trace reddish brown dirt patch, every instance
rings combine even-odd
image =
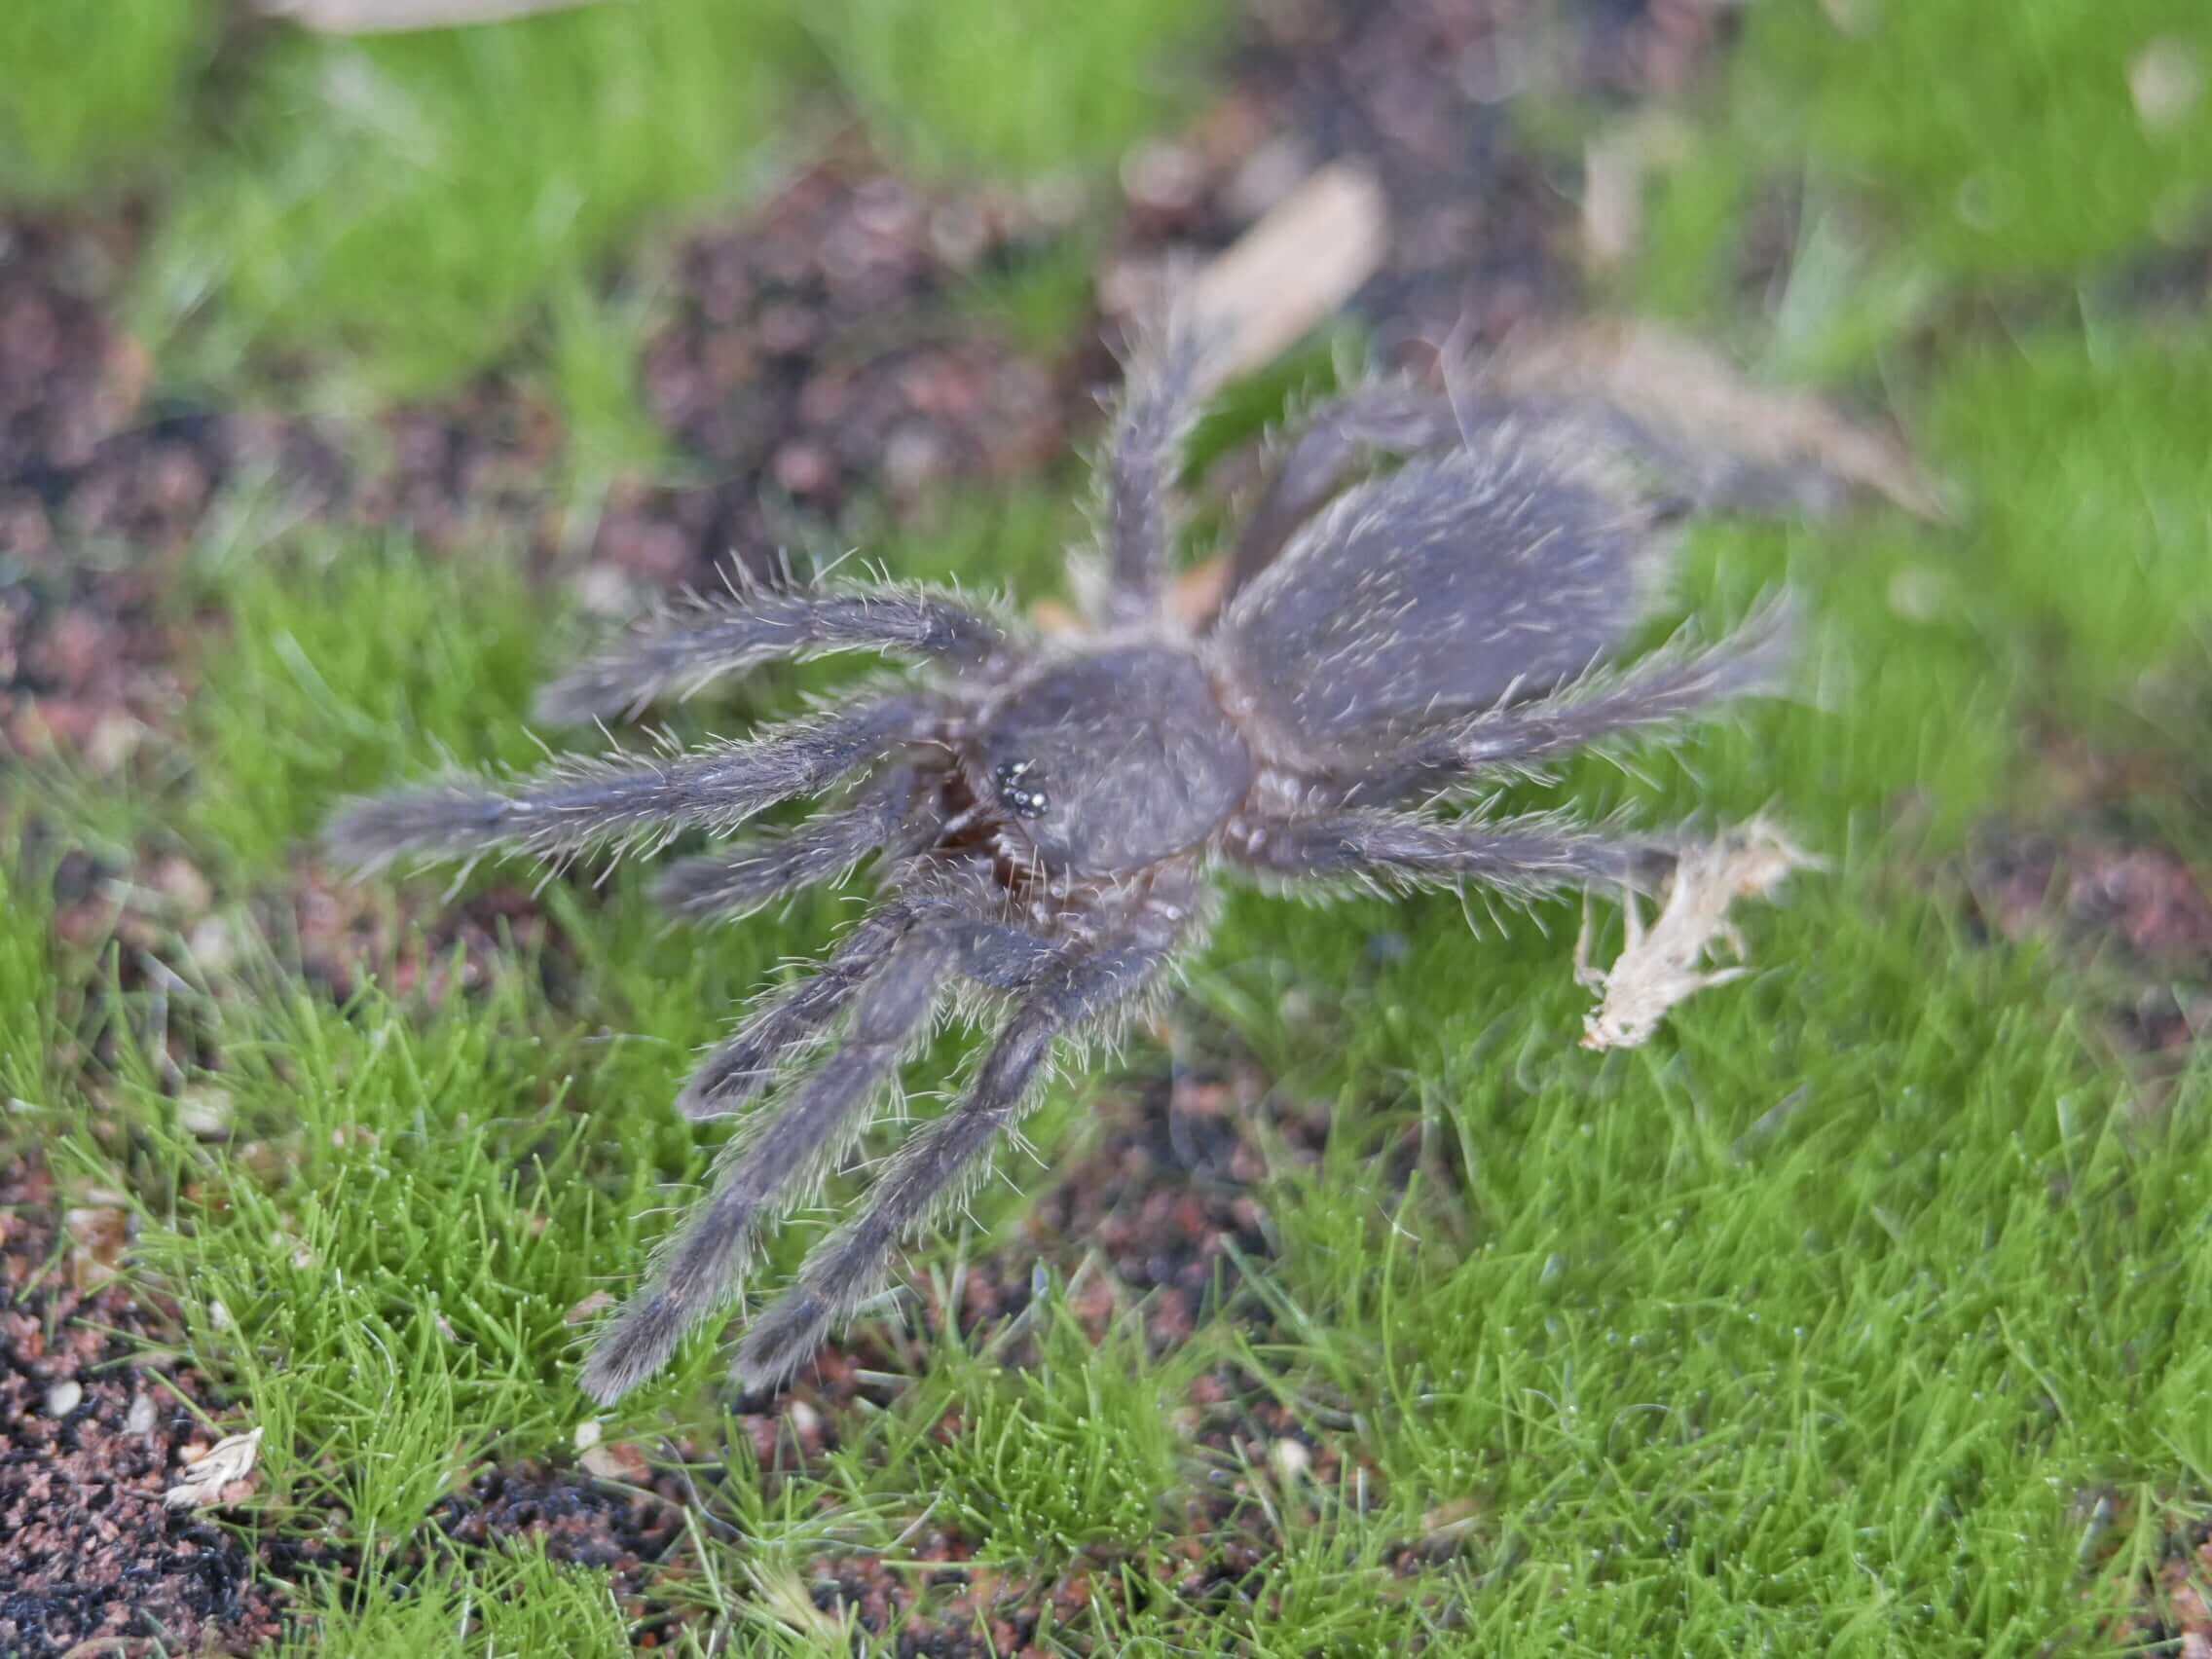
[[[603,536],[604,552],[638,574],[660,580],[692,575],[736,548],[756,556],[792,542],[794,527],[831,524],[863,494],[908,512],[950,480],[1001,480],[1039,469],[1063,451],[1069,388],[1056,366],[1019,352],[986,322],[959,311],[963,290],[982,277],[1011,271],[1048,245],[1052,230],[1017,195],[926,189],[900,179],[864,148],[853,144],[793,179],[755,215],[691,237],[678,256],[672,315],[646,346],[642,376],[648,410],[711,481],[699,490],[659,495],[682,535],[645,540],[621,518]]]
[[[250,1651],[279,1636],[282,1610],[275,1591],[255,1577],[251,1554],[239,1539],[200,1516],[168,1512],[161,1494],[177,1479],[180,1450],[213,1440],[187,1403],[205,1400],[205,1386],[196,1374],[134,1361],[160,1321],[109,1274],[121,1237],[121,1213],[91,1204],[70,1211],[66,1229],[57,1220],[66,1201],[41,1166],[17,1163],[0,1174],[0,1650],[12,1654],[58,1653],[94,1639],[119,1639],[128,1652]]]
[[[636,1484],[602,1482],[581,1471],[529,1463],[490,1469],[477,1476],[464,1491],[446,1497],[432,1513],[432,1522],[452,1542],[476,1547],[511,1545],[522,1540],[535,1540],[553,1562],[608,1571],[613,1593],[630,1618],[641,1623],[636,1640],[648,1646],[665,1642],[674,1631],[678,1615],[645,1594],[686,1537],[682,1510],[687,1495],[678,1473],[650,1470],[641,1456],[628,1459]]]
[[[2142,1053],[2183,1053],[2212,1027],[2212,904],[2196,870],[2173,849],[2150,838],[2106,831],[2030,834],[1995,828],[1985,832],[1969,862],[1968,886],[1975,912],[1987,927],[2013,941],[2042,938],[2056,942],[2066,963],[2096,980],[2114,1031],[2125,1049]]]
[[[2011,837],[1993,835],[1985,840],[1975,863],[1975,893],[1985,917],[2008,938],[2018,940],[2057,930],[2084,946],[2116,946],[2139,962],[2161,965],[2212,964],[2212,906],[2191,866],[2168,847],[2093,834],[2065,839],[2050,835]]]
[[[1023,1230],[1032,1255],[1070,1266],[1090,1253],[1104,1259],[1123,1297],[1144,1300],[1148,1340],[1156,1352],[1177,1346],[1236,1283],[1236,1259],[1261,1260],[1274,1254],[1274,1240],[1258,1189],[1269,1165],[1260,1141],[1263,1122],[1272,1129],[1283,1155],[1298,1162],[1317,1160],[1326,1132],[1327,1116],[1270,1095],[1266,1078],[1247,1063],[1120,1091],[1109,1127],[1087,1158],[1040,1200]],[[1102,1316],[1111,1304],[1100,1300],[1091,1311]]]

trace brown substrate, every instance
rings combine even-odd
[[[194,1372],[138,1358],[164,1326],[112,1273],[127,1227],[122,1209],[85,1194],[72,1205],[41,1164],[17,1162],[0,1172],[0,1653],[58,1653],[102,1638],[125,1642],[113,1652],[251,1651],[281,1632],[282,1604],[240,1540],[198,1513],[171,1513],[162,1496],[178,1479],[187,1448],[206,1449],[216,1437],[192,1408],[209,1405],[205,1382]]]

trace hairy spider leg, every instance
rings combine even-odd
[[[1362,883],[1403,890],[1479,882],[1516,900],[1531,900],[1566,887],[1597,881],[1630,883],[1649,844],[1572,829],[1548,816],[1463,822],[1377,809],[1354,809],[1295,817],[1242,817],[1231,824],[1226,844],[1230,856],[1244,866],[1278,878]]]
[[[1159,616],[1177,530],[1173,497],[1185,446],[1207,389],[1208,337],[1187,308],[1177,308],[1153,336],[1138,342],[1127,367],[1124,387],[1109,435],[1102,467],[1111,585],[1108,621],[1119,623],[1151,621]]]
[[[629,756],[559,763],[518,786],[502,787],[474,780],[430,786],[351,803],[334,819],[325,838],[335,858],[367,872],[403,856],[473,857],[509,847],[554,861],[604,844],[662,844],[684,826],[728,830],[784,798],[820,793],[846,775],[884,756],[915,735],[932,707],[923,697],[900,695],[854,703],[818,718],[773,726],[747,740],[726,743],[679,758],[642,760]]]
[[[1436,791],[1489,770],[1526,768],[1622,734],[1662,732],[1732,699],[1777,692],[1784,684],[1794,631],[1789,608],[1776,603],[1710,645],[1682,641],[1623,670],[1594,672],[1544,696],[1444,722],[1378,755],[1370,764],[1346,780],[1347,800],[1377,804]]]
[[[836,880],[874,853],[915,850],[938,831],[941,819],[913,766],[892,765],[861,787],[843,808],[812,816],[789,831],[752,836],[736,845],[677,862],[653,884],[653,899],[674,914],[692,921],[739,918],[811,885]]]
[[[880,957],[859,987],[845,1038],[753,1132],[733,1142],[720,1161],[713,1191],[692,1212],[667,1248],[650,1282],[605,1329],[583,1370],[581,1386],[595,1398],[608,1404],[665,1364],[685,1334],[735,1296],[757,1230],[815,1182],[866,1124],[866,1108],[927,1027],[930,1013],[943,992],[943,951],[925,929],[907,933]]]
[[[969,668],[981,667],[1009,648],[1008,635],[997,620],[948,596],[895,586],[850,586],[823,591],[781,593],[748,587],[726,598],[699,601],[647,621],[627,641],[552,682],[536,699],[537,718],[563,724],[612,716],[636,717],[646,705],[671,693],[688,697],[716,680],[771,662],[850,650],[870,650]]]
[[[958,1198],[980,1172],[982,1156],[1032,1103],[1046,1062],[1057,1039],[1124,1008],[1169,959],[1180,938],[1182,911],[1163,908],[1138,918],[1129,935],[1070,959],[1042,977],[1012,1013],[964,1098],[953,1109],[916,1132],[896,1154],[855,1218],[809,1255],[795,1285],[755,1321],[741,1342],[735,1373],[749,1388],[779,1382],[809,1356],[835,1320],[845,1316],[882,1283],[897,1246],[943,1204]]]

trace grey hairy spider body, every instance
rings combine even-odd
[[[1459,794],[1603,738],[1661,726],[1773,682],[1783,645],[1775,613],[1703,649],[1682,643],[1620,669],[1606,667],[1644,616],[1674,517],[1574,418],[1503,406],[1468,413],[1401,387],[1374,386],[1322,408],[1288,454],[1236,549],[1233,594],[1209,627],[1185,627],[1162,599],[1175,527],[1169,483],[1207,374],[1201,338],[1172,322],[1136,358],[1102,459],[1104,571],[1091,632],[1049,645],[956,598],[893,587],[742,592],[656,623],[548,687],[539,712],[564,720],[625,713],[762,662],[854,647],[909,658],[924,674],[867,687],[806,719],[682,756],[568,764],[517,785],[461,780],[353,804],[332,827],[333,849],[364,868],[406,855],[465,858],[505,847],[559,861],[595,847],[661,843],[686,828],[729,832],[773,802],[857,784],[817,818],[673,866],[659,894],[679,914],[701,919],[742,913],[875,858],[881,901],[809,976],[764,997],[695,1073],[679,1103],[691,1119],[721,1117],[773,1094],[720,1160],[712,1188],[667,1245],[646,1287],[606,1327],[583,1372],[585,1389],[609,1402],[661,1367],[688,1330],[731,1303],[762,1229],[811,1192],[865,1128],[869,1108],[952,999],[1000,1022],[961,1100],[911,1134],[885,1165],[861,1212],[816,1247],[791,1289],[749,1325],[735,1362],[747,1384],[774,1383],[809,1356],[830,1326],[881,1285],[900,1242],[972,1185],[1034,1098],[1059,1041],[1115,1036],[1209,930],[1217,876],[1236,870],[1293,890],[1483,885],[1517,898],[1632,877],[1650,845],[1547,816],[1500,819],[1436,810]],[[1372,450],[1410,456],[1394,472],[1350,481]]]

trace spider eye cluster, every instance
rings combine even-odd
[[[1033,821],[1043,817],[1051,808],[1050,796],[1039,785],[1035,762],[1027,759],[1001,762],[994,770],[994,779],[1001,800],[1016,817]]]

